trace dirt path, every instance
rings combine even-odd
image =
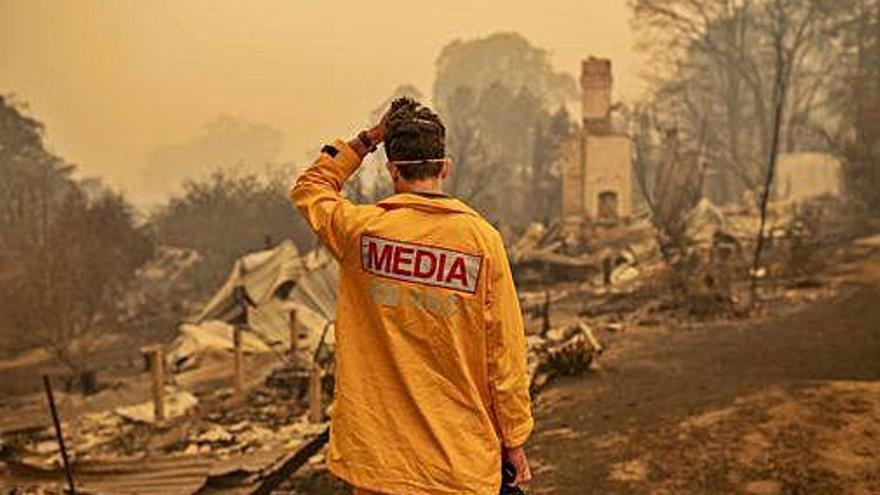
[[[836,298],[770,321],[712,325],[691,329],[638,329],[618,336],[601,362],[603,370],[585,377],[562,380],[543,392],[536,409],[538,428],[530,443],[536,473],[529,493],[580,494],[725,494],[729,493],[778,494],[857,494],[880,493],[880,284],[874,276],[864,283],[846,290]]]

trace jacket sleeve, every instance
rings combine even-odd
[[[353,149],[341,140],[336,140],[331,149],[326,148],[309,168],[302,173],[293,186],[290,193],[293,202],[313,230],[336,258],[342,259],[351,232],[357,207],[342,197],[341,192],[344,182],[360,167],[361,159]],[[336,153],[331,157],[334,148]]]
[[[488,376],[497,428],[504,446],[510,448],[520,446],[525,443],[533,428],[526,357],[525,331],[517,294],[510,267],[502,241],[498,236],[491,251],[487,308],[487,323]]]

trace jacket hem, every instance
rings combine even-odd
[[[375,475],[375,471],[370,469],[365,470],[374,472],[366,475],[356,472],[343,462],[328,460],[327,465],[330,472],[338,478],[355,487],[381,493],[397,495],[474,495],[497,494],[500,489],[500,477],[496,486],[490,483],[465,491],[434,486],[429,486],[409,480],[400,478],[383,479]]]

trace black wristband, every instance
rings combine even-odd
[[[337,153],[338,155],[338,150],[335,146],[327,144],[322,147],[321,152],[325,153],[331,157],[332,158],[336,157]]]
[[[359,140],[369,152],[374,152],[377,148],[377,144],[373,143],[366,131],[362,131],[356,136]]]

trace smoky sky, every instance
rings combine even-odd
[[[48,0],[0,0],[0,94],[15,94],[47,128],[47,140],[53,151],[79,166],[81,175],[99,176],[140,202],[151,202],[173,190],[182,177],[209,165],[223,154],[231,156],[223,165],[258,161],[299,162],[325,140],[350,134],[368,123],[371,114],[400,84],[409,84],[430,96],[436,58],[443,46],[456,39],[470,39],[501,31],[516,31],[551,53],[553,66],[577,76],[581,59],[591,54],[614,59],[616,99],[634,98],[640,90],[638,57],[634,50],[625,0],[489,1],[460,0],[427,2],[384,0],[369,2],[270,0],[243,2],[232,0],[79,0],[71,3]],[[230,141],[214,150],[217,119],[226,119]]]

